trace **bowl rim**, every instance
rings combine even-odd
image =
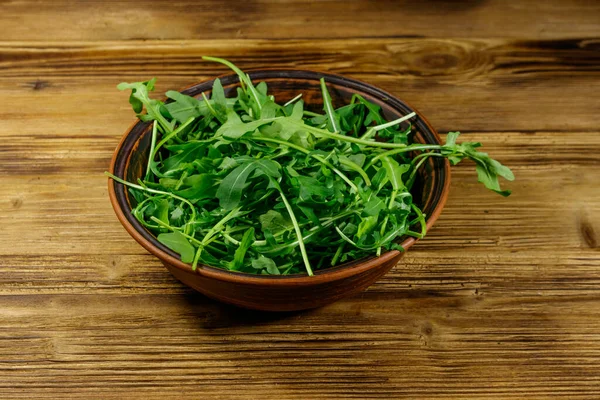
[[[125,186],[108,177],[108,191],[111,204],[119,221],[130,235],[149,252],[161,260],[165,264],[169,264],[184,272],[200,275],[209,278],[227,282],[247,285],[302,286],[313,286],[343,279],[363,273],[401,255],[399,250],[390,250],[377,257],[356,260],[334,267],[315,271],[314,276],[302,275],[255,275],[226,270],[216,267],[200,264],[193,270],[191,266],[172,255],[164,251],[143,236],[131,223],[120,205],[115,187],[118,185]],[[305,79],[324,77],[342,84],[346,83],[357,86],[373,95],[401,105],[417,113],[421,121],[440,144],[441,139],[438,133],[418,110],[406,102],[375,86],[358,80],[340,75],[309,70],[288,68],[283,69],[271,68],[260,68],[246,71],[251,75],[263,75],[261,79],[274,78],[280,78],[285,74],[304,75]],[[443,186],[437,203],[426,221],[427,230],[429,231],[440,215],[446,203],[450,187],[450,164],[447,159],[443,159],[443,167],[439,172],[443,177]],[[110,174],[114,174],[120,152],[126,140],[136,126],[142,122],[138,118],[127,129],[121,138],[112,156],[109,169]],[[185,87],[182,92],[213,81],[218,78],[222,81],[236,78],[237,74],[223,74],[214,78],[201,81]],[[405,252],[420,239],[408,237],[400,244]]]

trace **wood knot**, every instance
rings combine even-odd
[[[415,63],[419,68],[426,70],[442,70],[455,67],[459,64],[459,59],[456,55],[450,54],[439,54],[433,53],[431,54],[426,54],[418,58]]]
[[[433,333],[433,326],[428,322],[427,322],[423,325],[422,330],[422,334],[426,336],[431,336]]]
[[[41,80],[37,79],[39,80],[37,80],[33,82],[28,82],[27,85],[33,89],[31,90],[37,91],[45,89],[47,87],[51,86],[50,82]]]
[[[593,249],[598,248],[598,242],[594,227],[593,228],[592,224],[586,219],[582,217],[579,223],[579,227],[582,238],[584,242],[588,247]]]
[[[22,199],[18,198],[15,198],[11,200],[12,207],[15,209],[20,209],[23,203]]]

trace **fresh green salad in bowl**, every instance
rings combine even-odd
[[[253,82],[248,75],[226,60],[204,57],[230,67],[239,77],[239,86],[227,97],[219,79],[214,80],[211,94],[192,97],[176,91],[167,91],[165,102],[150,97],[155,81],[119,84],[118,89],[132,91],[129,100],[140,120],[151,123],[151,139],[145,171],[136,182],[107,173],[113,180],[127,186],[133,200],[131,212],[143,227],[154,234],[160,243],[173,251],[194,270],[200,264],[248,274],[275,275],[313,274],[317,271],[391,250],[402,250],[401,241],[407,237],[422,238],[426,233],[426,217],[412,191],[427,160],[444,157],[454,165],[465,159],[473,160],[478,178],[486,187],[504,196],[511,192],[500,188],[498,177],[514,180],[511,170],[478,150],[479,143],[467,142],[457,143],[458,132],[449,132],[445,144],[424,144],[413,141],[413,122],[420,117],[414,111],[395,120],[386,120],[379,106],[356,92],[346,104],[333,106],[326,79],[320,80],[322,110],[306,107],[302,92],[284,103],[278,103],[265,82]]]

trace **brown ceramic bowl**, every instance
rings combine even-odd
[[[192,271],[191,266],[182,262],[178,255],[163,245],[137,221],[130,211],[134,201],[122,184],[117,183],[110,179],[108,184],[111,203],[120,221],[128,232],[145,248],[160,259],[170,272],[183,283],[214,299],[246,308],[274,311],[291,311],[318,307],[357,293],[368,287],[398,263],[404,253],[389,251],[380,256],[355,261],[332,268],[316,271],[315,276],[299,275],[280,276],[254,275],[228,271],[210,266],[199,265],[196,271]],[[381,106],[387,120],[396,119],[415,110],[402,101],[379,89],[365,83],[339,76],[300,70],[260,70],[249,72],[253,81],[265,81],[268,85],[270,94],[274,94],[279,102],[285,102],[302,92],[306,107],[322,111],[321,93],[318,79],[325,76],[335,106],[348,103],[353,93],[359,93],[367,99]],[[414,199],[422,208],[427,217],[427,227],[431,228],[446,202],[450,180],[450,168],[447,160],[433,157],[419,170],[419,180],[413,190]],[[110,173],[135,183],[145,170],[151,138],[149,123],[139,121],[128,130],[119,144],[111,161]],[[435,144],[440,143],[440,137],[420,114],[413,120],[414,142]],[[187,88],[183,93],[193,96],[200,96],[202,92],[210,92],[213,83],[212,79]],[[232,92],[239,83],[236,74],[220,77],[226,93]],[[418,240],[409,237],[401,239],[401,245],[407,250]]]

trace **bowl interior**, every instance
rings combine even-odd
[[[277,102],[282,104],[301,93],[307,109],[317,112],[322,112],[323,108],[319,78],[325,77],[334,106],[338,107],[349,103],[354,93],[358,93],[368,100],[380,106],[384,115],[387,120],[397,119],[415,110],[406,104],[381,90],[365,83],[339,76],[308,71],[292,70],[287,71],[275,70],[250,71],[250,76],[254,82],[263,81],[267,83],[269,94],[274,95]],[[117,176],[134,183],[141,177],[146,168],[151,139],[150,124],[139,121],[127,134],[117,151],[112,172]],[[444,190],[447,179],[447,163],[444,159],[431,157],[419,170],[418,177],[412,190],[414,201],[421,207],[428,220],[444,197]],[[175,258],[180,258],[177,254],[163,245],[137,221],[130,211],[135,204],[135,200],[121,184],[115,183],[115,190],[118,206],[122,209],[127,220],[144,238],[157,248]],[[417,143],[430,144],[440,143],[439,136],[420,114],[416,119],[412,118],[413,128],[412,140]],[[187,88],[181,92],[194,97],[200,97],[203,92],[208,95],[212,88],[213,81],[211,80]],[[238,75],[228,75],[220,78],[227,97],[233,95],[239,84]],[[322,270],[315,273],[322,273],[349,267],[363,260],[355,260],[339,266]],[[402,238],[398,241],[407,247],[415,241],[411,238]],[[199,268],[218,269],[210,266],[199,266]],[[405,122],[402,127],[407,127],[409,122]]]

